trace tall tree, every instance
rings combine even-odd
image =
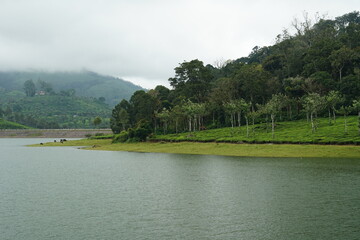
[[[100,125],[102,122],[102,121],[101,117],[98,116],[94,118],[93,123],[96,127]]]
[[[353,51],[350,49],[344,46],[339,49],[332,52],[329,58],[330,58],[331,64],[334,69],[338,72],[339,76],[339,81],[342,82],[342,76],[343,70],[346,64],[347,63],[352,61],[353,55]]]
[[[325,101],[323,97],[316,93],[312,93],[308,95],[303,99],[303,105],[304,109],[306,112],[310,117],[311,125],[313,134],[316,131],[317,127],[317,121],[316,123],[317,113],[321,110],[322,110],[325,105],[324,103]]]
[[[203,64],[203,62],[196,59],[189,62],[183,62],[180,66],[175,68],[175,77],[169,79],[170,84],[178,94],[184,96],[193,100],[197,102],[204,102],[207,96],[208,92],[210,88],[210,83],[213,79],[213,77],[210,69],[206,68]]]
[[[276,94],[278,95],[273,95],[272,97],[267,103],[264,108],[265,113],[270,114],[271,121],[272,125],[272,138],[276,137],[275,136],[275,123],[276,117],[281,111],[281,110],[285,105],[285,96],[281,94]]]
[[[34,96],[36,92],[36,88],[34,83],[31,79],[26,81],[25,81],[24,85],[24,89],[26,96],[31,97],[33,97]]]
[[[332,112],[334,122],[336,122],[336,106],[342,102],[344,100],[340,93],[337,91],[330,91],[325,97],[327,108],[328,106],[329,120],[329,124],[331,124],[331,110]]]

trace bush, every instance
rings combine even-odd
[[[120,134],[116,135],[114,139],[113,138],[113,143],[117,143],[122,142],[120,143],[126,142],[129,138],[129,133],[126,131],[122,131]]]
[[[136,128],[134,133],[134,137],[137,138],[141,141],[145,141],[147,137],[147,136],[151,134],[151,130],[140,127],[141,128]]]

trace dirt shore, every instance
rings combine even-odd
[[[52,137],[61,138],[84,138],[90,135],[93,136],[96,134],[112,134],[112,133],[111,129],[6,129],[4,130],[0,130],[0,138],[54,138]]]

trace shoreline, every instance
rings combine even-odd
[[[0,129],[0,138],[84,138],[90,135],[102,134],[106,135],[107,134],[112,134],[111,129]]]
[[[112,144],[110,139],[83,139],[77,140],[67,141],[63,143],[51,143],[35,144],[30,146],[36,147],[57,146],[87,146],[81,149],[91,150],[112,151],[145,152],[150,153],[163,153],[186,154],[209,155],[233,156],[246,157],[296,157],[313,158],[317,157],[328,158],[349,158],[360,159],[360,147],[355,145],[326,145],[304,144],[244,144],[222,143],[176,142],[150,142],[128,143],[118,143]]]

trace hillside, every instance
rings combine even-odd
[[[102,119],[98,127],[107,128],[109,125],[109,119],[111,111],[109,106],[105,103],[97,99],[91,98],[71,96],[51,95],[47,95],[43,96],[25,97],[11,103],[8,103],[6,109],[11,109],[13,111],[7,114],[5,109],[5,114],[8,119],[37,128],[91,128],[95,127],[93,123],[94,118],[98,116]]]
[[[24,125],[9,121],[4,120],[0,118],[0,129],[32,129],[29,127]]]
[[[137,90],[141,90],[142,88],[127,81],[114,77],[101,75],[90,71],[72,72],[58,72],[24,71],[9,71],[5,72],[0,72],[0,90],[2,97],[7,96],[8,99],[17,98],[24,96],[24,82],[31,79],[37,86],[38,90],[39,88],[38,84],[40,80],[50,84],[54,91],[58,92],[64,90],[74,89],[77,96],[82,96],[98,98],[104,97],[106,102],[112,107],[123,99],[129,99],[132,94]]]
[[[247,138],[247,133],[246,126],[222,128],[200,131],[175,134],[161,135],[157,135],[152,138],[153,140],[162,141],[168,141],[179,142],[184,141],[215,142],[244,143],[313,143],[336,144],[360,144],[360,135],[358,129],[358,120],[356,116],[349,116],[347,119],[347,134],[345,131],[344,117],[339,117],[334,124],[329,125],[327,118],[318,118],[318,128],[315,133],[312,133],[311,124],[305,120],[290,121],[284,122],[279,122],[276,124],[275,135],[273,139],[272,136],[271,127],[265,123],[257,124],[253,126],[249,126],[249,135]]]

